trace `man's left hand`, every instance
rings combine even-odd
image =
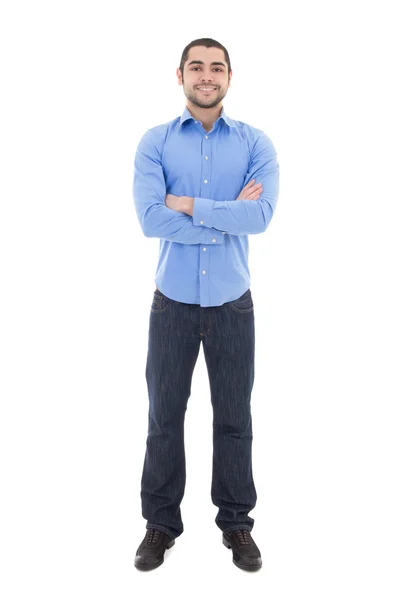
[[[178,196],[171,194],[167,194],[165,198],[165,203],[167,207],[178,212],[185,213],[192,216],[193,212],[194,198],[185,196]]]

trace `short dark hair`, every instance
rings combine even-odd
[[[213,39],[209,38],[201,38],[193,41],[188,44],[183,51],[181,59],[179,69],[183,75],[185,61],[186,62],[188,60],[189,50],[194,46],[204,46],[208,48],[213,47],[219,48],[223,50],[225,56],[225,60],[228,66],[228,77],[231,70],[231,66],[229,54],[225,47],[217,41]]]

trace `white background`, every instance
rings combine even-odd
[[[399,391],[399,160],[398,25],[394,14],[395,2],[327,2],[187,3],[89,2],[4,2],[1,11],[1,216],[0,221],[1,297],[1,594],[3,598],[79,599],[186,598],[190,595],[281,599],[400,598]],[[148,328],[159,241],[143,237],[132,199],[133,162],[137,143],[147,129],[180,116],[187,101],[175,75],[184,46],[199,37],[213,37],[228,48],[232,64],[232,84],[223,103],[228,116],[263,129],[277,149],[280,166],[280,194],[274,218],[264,234],[250,237],[250,264],[256,328],[256,366],[252,400],[254,477],[258,495],[253,536],[262,553],[263,568],[255,574],[236,569],[214,521],[218,509],[211,503],[212,414],[209,385],[202,347],[195,370],[186,418],[187,484],[181,508],[185,529],[159,569],[145,574],[133,567],[134,554],[146,531],[141,513],[140,484],[145,448],[148,400],[145,374]]]

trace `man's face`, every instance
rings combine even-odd
[[[216,48],[207,48],[203,46],[195,46],[189,49],[189,55],[187,61],[185,62],[183,75],[178,68],[177,73],[179,84],[183,86],[184,93],[187,99],[200,108],[212,108],[221,102],[226,95],[230,84],[230,79],[232,72],[228,75],[228,69],[223,50]],[[203,91],[199,88],[208,88],[214,88],[210,91]],[[211,64],[216,62],[220,64]]]

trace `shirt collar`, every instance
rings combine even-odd
[[[195,119],[188,109],[186,105],[180,119],[180,127],[186,121],[191,119],[195,121]],[[222,110],[220,116],[217,120],[216,123],[217,123],[219,119],[223,119],[228,126],[233,127],[237,127],[234,121],[231,119],[226,115],[224,107],[222,107]]]

